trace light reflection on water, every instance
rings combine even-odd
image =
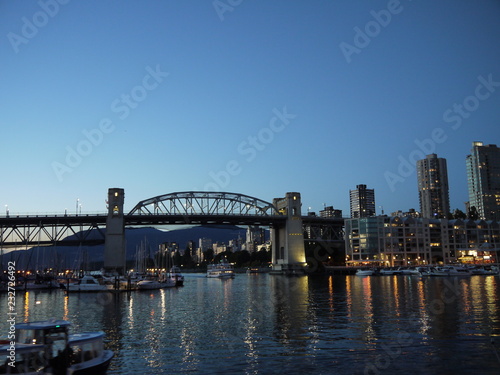
[[[500,278],[496,276],[473,276],[469,278],[424,278],[404,276],[366,277],[353,276],[303,277],[290,278],[263,274],[253,275],[242,274],[231,280],[208,279],[200,275],[186,275],[185,287],[152,291],[139,291],[129,294],[72,294],[66,297],[63,291],[18,293],[16,299],[17,321],[43,320],[53,317],[71,320],[73,332],[99,330],[106,332],[106,346],[116,353],[108,374],[242,373],[247,374],[298,373],[309,372],[320,374],[368,374],[409,372],[427,374],[475,372],[485,374],[499,374],[500,362],[496,357],[500,351]],[[0,297],[0,311],[7,311],[7,296]],[[7,319],[1,319],[0,329],[7,334]]]

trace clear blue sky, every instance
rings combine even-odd
[[[349,190],[361,183],[375,189],[376,204],[388,212],[418,207],[416,173],[406,166],[423,155],[416,143],[448,160],[451,207],[462,209],[467,197],[465,159],[474,140],[500,145],[500,58],[500,2],[491,0],[353,1],[231,0],[205,1],[67,1],[44,0],[38,1],[0,1],[0,153],[2,160],[0,207],[8,206],[10,213],[74,211],[78,198],[84,211],[104,211],[108,187],[125,188],[127,210],[143,199],[172,192],[206,189],[242,193],[270,201],[292,190],[302,193],[303,212],[321,210],[324,203],[349,213]]]

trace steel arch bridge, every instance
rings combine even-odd
[[[268,216],[281,215],[273,204],[254,197],[242,194],[225,192],[216,192],[188,191],[186,192],[176,192],[158,196],[141,201],[130,211],[128,215],[182,215],[186,216],[197,215],[227,215],[244,216],[248,215],[255,216]]]

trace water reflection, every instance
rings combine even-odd
[[[427,278],[396,276],[380,277],[340,276],[316,277],[286,277],[261,275],[238,275],[234,280],[216,280],[194,275],[187,277],[184,287],[149,292],[88,294],[66,296],[62,291],[21,293],[17,295],[18,320],[26,321],[41,320],[53,317],[71,320],[73,331],[103,330],[106,334],[106,346],[116,353],[109,374],[140,373],[175,373],[192,372],[213,373],[332,372],[347,374],[379,370],[385,362],[389,373],[402,372],[412,368],[424,373],[463,372],[471,367],[484,374],[500,368],[489,336],[500,336],[500,315],[499,278],[494,276],[462,278]],[[7,295],[0,297],[0,311],[7,311]],[[7,333],[7,323],[0,320],[0,329]],[[459,364],[450,364],[449,359],[458,356]]]

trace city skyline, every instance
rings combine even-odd
[[[473,141],[499,145],[500,91],[500,52],[497,47],[500,36],[500,4],[485,0],[472,3],[447,0],[442,2],[378,1],[362,4],[346,1],[330,2],[209,2],[202,4],[100,1],[77,2],[43,0],[35,2],[2,2],[0,16],[0,54],[2,58],[0,130],[4,182],[0,187],[0,207],[5,213],[84,212],[105,212],[107,188],[116,187],[125,189],[125,210],[130,210],[137,202],[154,196],[180,191],[215,190],[245,194],[269,201],[291,192],[301,192],[303,214],[330,206],[349,216],[349,190],[362,182],[377,192],[377,213],[418,208],[416,161],[434,152],[448,161],[450,208],[463,210],[468,197],[465,159]]]

